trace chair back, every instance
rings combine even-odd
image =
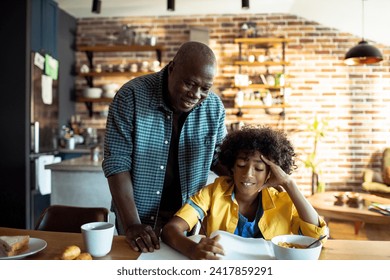
[[[59,205],[51,205],[44,210],[40,216],[34,230],[65,232],[81,233],[81,225],[91,222],[95,222],[108,221],[109,213],[109,209],[102,207],[82,207]]]
[[[385,148],[382,159],[382,171],[383,181],[386,185],[390,186],[390,148]]]

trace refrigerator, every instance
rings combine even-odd
[[[29,156],[30,168],[30,189],[27,193],[26,201],[29,203],[29,210],[30,214],[27,223],[30,228],[34,228],[38,218],[43,210],[50,205],[51,181],[51,171],[45,169],[45,165],[60,161],[57,155],[58,153],[58,134],[59,124],[58,117],[59,113],[58,94],[58,79],[53,79],[47,72],[47,67],[49,67],[47,60],[52,58],[48,56],[44,56],[36,52],[31,52],[31,74],[30,97],[30,152]]]

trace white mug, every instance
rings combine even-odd
[[[108,254],[111,250],[114,232],[114,224],[107,222],[92,222],[82,225],[81,228],[82,234],[86,251],[94,257],[102,257]]]

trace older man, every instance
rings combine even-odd
[[[224,107],[219,97],[210,91],[216,72],[216,59],[214,53],[207,45],[197,42],[187,42],[182,45],[172,61],[159,72],[136,78],[126,83],[117,93],[110,107],[108,116],[104,148],[103,170],[108,181],[113,200],[113,207],[118,221],[117,226],[119,234],[125,234],[130,245],[135,251],[151,252],[159,247],[159,233],[161,228],[186,201],[192,195],[206,184],[209,169],[221,174],[215,157],[216,151],[226,133]]]

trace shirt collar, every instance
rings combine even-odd
[[[223,196],[232,196],[232,194],[234,190],[234,184],[232,179],[228,176],[226,176],[226,180],[223,180],[224,184],[227,184],[229,187],[224,190]]]
[[[263,208],[264,210],[268,210],[276,207],[272,199],[269,188],[266,188],[262,190],[262,200]]]
[[[155,93],[153,94],[153,98],[151,98],[150,102],[150,106],[153,107],[168,109],[164,102],[164,98],[163,96],[168,93],[166,92],[168,91],[167,87],[168,81],[167,83],[168,73],[168,66],[166,66],[158,72],[153,75],[156,75],[157,83],[158,87],[155,88]]]

